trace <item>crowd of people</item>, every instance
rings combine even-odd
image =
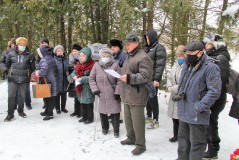
[[[50,47],[48,38],[42,38],[37,53],[37,58],[32,54],[28,47],[28,39],[21,37],[9,41],[7,50],[2,53],[0,64],[3,76],[7,78],[8,84],[8,114],[4,121],[7,122],[14,119],[14,111],[17,110],[20,117],[26,118],[27,116],[24,111],[24,101],[27,108],[32,110],[30,92],[30,81],[32,76],[39,83],[46,83],[50,84],[51,90],[51,96],[43,99],[43,104],[44,111],[40,113],[45,121],[53,119],[53,110],[56,109],[56,114],[67,113],[67,93],[69,98],[74,98],[74,112],[69,115],[79,117],[79,123],[89,124],[94,121],[94,113],[99,114],[102,128],[102,135],[108,134],[110,122],[112,123],[114,132],[114,137],[118,138],[120,134],[120,120],[123,114],[126,131],[126,139],[120,142],[123,145],[135,145],[132,155],[139,155],[146,151],[145,128],[145,123],[150,123],[148,129],[154,129],[159,127],[158,116],[159,116],[158,89],[161,83],[166,63],[166,49],[158,40],[158,36],[156,30],[150,30],[145,35],[145,46],[141,45],[139,36],[133,33],[127,34],[124,42],[118,39],[109,40],[110,48],[102,48],[99,52],[99,59],[92,59],[92,50],[88,47],[83,47],[78,44],[73,44],[71,53],[67,54],[63,45],[57,45],[53,48]],[[178,156],[177,160],[199,160],[204,159],[217,158],[220,147],[220,139],[218,131],[218,121],[219,115],[225,106],[227,93],[226,86],[228,80],[230,67],[229,63],[230,59],[230,55],[221,35],[215,34],[208,34],[203,40],[190,42],[186,44],[178,46],[175,52],[176,60],[167,78],[167,89],[171,94],[168,105],[168,116],[172,119],[173,125],[173,137],[168,140],[173,143],[178,142]],[[106,69],[110,69],[120,74],[119,79],[105,72]],[[152,97],[148,93],[153,91],[149,89],[150,84],[154,88]],[[123,51],[124,45],[126,53]]]

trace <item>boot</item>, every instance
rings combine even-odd
[[[114,137],[117,138],[119,137],[119,133],[114,133]]]
[[[69,115],[72,117],[77,116],[77,114],[75,110],[72,114]]]
[[[58,114],[62,114],[61,113],[60,109],[56,109],[56,113]]]
[[[46,121],[54,118],[52,117],[54,116],[47,116],[42,119],[45,121]]]
[[[42,116],[46,116],[48,114],[45,112],[41,112],[40,115]]]
[[[68,113],[68,109],[67,111],[65,108],[60,110],[63,111],[61,112]]]
[[[131,142],[130,139],[128,139],[128,138],[120,142],[122,145],[135,145],[135,142]]]
[[[205,152],[204,151],[203,160],[209,160],[218,159],[218,153],[216,151],[212,151],[208,150],[209,151]]]
[[[146,151],[147,150],[137,146],[133,151],[132,149],[131,153],[134,155],[139,155]]]
[[[23,112],[19,112],[18,115],[23,118],[26,118],[27,117],[25,113]]]
[[[14,117],[14,115],[7,115],[7,116],[4,120],[4,122],[8,122],[12,120]]]
[[[106,135],[108,132],[108,130],[103,129],[102,132],[103,135]]]
[[[173,143],[177,141],[177,137],[173,137],[168,140]]]

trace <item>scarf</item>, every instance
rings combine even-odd
[[[84,76],[89,76],[90,72],[93,67],[95,62],[91,59],[86,63],[82,64],[81,64],[79,61],[75,67],[76,74],[78,78]],[[79,93],[81,94],[83,90],[82,84],[77,86],[76,87],[76,95],[80,94]]]

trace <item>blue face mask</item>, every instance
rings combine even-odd
[[[19,44],[18,49],[20,52],[24,52],[26,48],[26,46],[20,46]]]
[[[178,58],[177,60],[179,65],[181,65],[185,62],[185,58]]]
[[[102,63],[106,64],[107,63],[110,61],[110,58],[102,57],[101,59]]]

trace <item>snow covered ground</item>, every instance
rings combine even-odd
[[[100,160],[119,159],[129,160],[133,159],[144,160],[175,160],[177,157],[177,143],[171,143],[167,140],[172,137],[172,124],[171,120],[167,115],[167,99],[169,95],[163,91],[160,91],[159,97],[160,111],[159,119],[160,127],[154,130],[146,130],[147,150],[145,153],[139,156],[133,156],[130,151],[134,149],[134,146],[121,146],[120,141],[126,138],[126,133],[124,123],[120,127],[120,138],[114,138],[111,125],[110,132],[108,135],[102,135],[101,130],[101,125],[98,119],[96,134],[96,139],[94,142],[94,134],[95,122],[91,124],[87,125],[79,123],[77,118],[71,118],[69,114],[73,112],[73,99],[68,98],[67,103],[67,108],[70,113],[58,115],[54,112],[54,119],[49,121],[43,121],[41,116],[38,114],[43,110],[42,107],[43,103],[41,99],[32,99],[33,110],[24,110],[28,117],[25,119],[21,118],[15,111],[15,120],[10,122],[3,122],[3,120],[7,114],[7,82],[0,82],[0,160],[75,160],[96,159]],[[222,141],[221,144],[221,149],[219,153],[219,160],[225,160],[229,159],[229,155],[237,148],[239,148],[239,127],[236,120],[228,116],[230,104],[231,104],[231,97],[228,95],[228,103],[223,112],[221,113],[219,123],[219,130]],[[233,60],[233,68],[239,70],[239,59]]]

